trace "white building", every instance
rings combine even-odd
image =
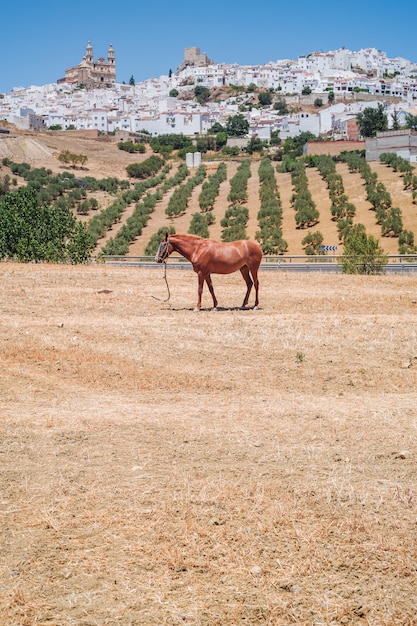
[[[106,133],[118,130],[137,132],[144,129],[153,134],[182,133],[191,136],[205,132],[217,121],[226,120],[229,115],[236,114],[246,98],[245,93],[218,103],[199,104],[193,100],[187,101],[169,97],[173,87],[183,92],[200,85],[212,88],[227,85],[246,87],[252,84],[263,90],[271,89],[288,98],[301,93],[305,87],[310,87],[313,95],[323,96],[329,91],[345,96],[350,93],[363,91],[375,95],[375,100],[387,95],[394,95],[400,98],[404,110],[412,106],[417,99],[417,65],[400,57],[390,60],[385,53],[372,48],[366,48],[355,52],[342,48],[335,51],[314,53],[299,57],[297,61],[285,59],[263,65],[211,64],[199,67],[187,66],[176,74],[149,79],[135,85],[116,84],[109,89],[77,90],[72,86],[55,84],[13,89],[11,93],[0,96],[0,119],[5,119],[23,128],[28,128],[30,117],[45,120],[47,126],[74,127],[78,129],[92,129]],[[282,138],[308,130],[315,134],[331,132],[334,125],[332,115],[348,118],[357,114],[348,104],[343,104],[344,112],[327,107],[312,114],[302,113],[283,118],[277,116],[273,110],[265,110],[251,115],[251,133],[264,137],[279,127]]]

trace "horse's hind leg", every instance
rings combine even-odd
[[[249,298],[253,284],[253,282],[250,276],[249,270],[247,265],[244,265],[240,270],[241,273],[245,281],[247,286],[247,290],[244,301],[243,302],[242,308],[245,308],[248,304]]]
[[[259,287],[258,272],[258,268],[253,268],[251,271],[253,279],[255,290],[255,308],[257,308],[259,304]]]
[[[214,291],[214,289],[211,278],[210,274],[208,274],[205,278],[205,280],[207,284],[213,300],[213,304],[214,308],[217,308],[217,304],[218,304]]]

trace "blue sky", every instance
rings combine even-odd
[[[241,4],[219,0],[166,2],[162,1],[125,0],[121,3],[92,0],[74,0],[64,3],[48,0],[33,4],[24,0],[18,4],[9,2],[2,6],[0,38],[0,93],[7,93],[15,87],[52,83],[65,75],[65,69],[81,62],[89,39],[93,47],[94,58],[106,57],[110,42],[115,51],[118,82],[128,82],[131,76],[138,82],[176,70],[183,58],[185,47],[197,47],[217,63],[262,64],[280,59],[297,59],[299,55],[345,47],[355,51],[365,47],[374,47],[385,52],[388,57],[403,57],[417,63],[416,25],[417,19],[417,0],[403,0],[399,5],[372,0],[352,0],[340,3],[335,0],[284,2],[273,0]]]

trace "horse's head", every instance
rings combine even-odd
[[[168,233],[165,236],[164,241],[160,242],[157,253],[155,257],[155,261],[160,264],[161,263],[165,262],[168,257],[170,253],[170,245]]]

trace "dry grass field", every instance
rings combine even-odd
[[[416,442],[417,417],[417,279],[414,275],[358,276],[260,272],[260,310],[239,310],[245,289],[240,274],[213,278],[221,309],[211,312],[208,292],[204,292],[202,312],[192,311],[196,301],[196,275],[190,271],[167,270],[171,299],[167,302],[162,270],[97,266],[77,267],[1,263],[0,274],[3,296],[0,306],[1,355],[0,524],[0,613],[2,626],[110,626],[157,625],[234,626],[238,624],[411,626],[416,624],[417,563]]]

